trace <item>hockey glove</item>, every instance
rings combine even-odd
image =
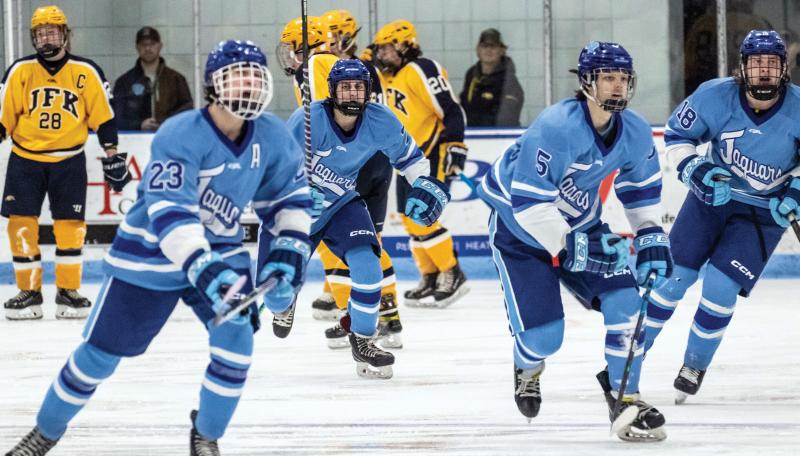
[[[729,202],[731,198],[731,188],[728,181],[732,176],[728,171],[716,165],[705,157],[695,156],[686,158],[678,167],[679,177],[682,182],[687,185],[694,195],[704,203],[711,206],[721,206]]]
[[[450,195],[445,185],[438,180],[432,177],[420,176],[415,181],[408,195],[405,208],[405,215],[412,219],[415,223],[425,226],[430,226],[438,220],[444,208],[450,200]]]
[[[791,181],[783,197],[782,198],[774,197],[770,199],[770,211],[776,223],[784,228],[788,228],[791,223],[791,216],[800,221],[800,178],[794,177]]]
[[[440,147],[444,149],[445,164],[444,168],[446,176],[455,175],[464,170],[468,150],[464,142],[448,142],[442,144]]]
[[[303,281],[306,264],[311,254],[310,240],[307,234],[295,231],[285,231],[272,240],[266,262],[258,276],[258,283],[261,284],[273,276],[279,276],[278,284],[264,296],[266,306],[272,313],[280,313],[286,311],[292,303],[296,293]]]
[[[126,184],[131,180],[131,176],[128,170],[126,162],[127,153],[117,153],[109,157],[101,158],[103,172],[105,180],[112,189],[116,192],[122,191]]]
[[[312,200],[312,205],[308,212],[312,219],[312,221],[316,221],[320,217],[324,207],[325,196],[323,191],[312,185],[310,188],[310,196]]]
[[[222,310],[223,302],[223,296],[232,285],[237,282],[240,276],[228,265],[218,253],[211,251],[204,253],[197,258],[188,266],[187,273],[187,277],[190,283],[209,299],[212,303],[212,309],[218,313]]]
[[[567,234],[565,252],[561,253],[564,260],[560,263],[568,270],[574,272],[588,272],[596,274],[605,274],[622,271],[626,266],[629,254],[629,242],[618,235],[610,232],[606,229],[597,231],[591,235],[581,232],[572,231]]]
[[[654,287],[658,287],[663,283],[671,276],[673,268],[673,261],[670,249],[670,244],[669,239],[661,227],[648,227],[640,230],[634,240],[634,247],[637,254],[636,266],[637,268],[637,281],[640,286],[644,286],[651,271],[656,273],[656,275]]]

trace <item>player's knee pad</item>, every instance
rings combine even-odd
[[[520,358],[527,363],[533,363],[541,361],[558,351],[562,344],[564,331],[564,323],[563,319],[559,319],[534,328],[528,329],[515,335],[515,358]]]
[[[82,220],[55,220],[53,228],[56,244],[58,249],[80,249],[83,247],[86,233],[86,223]]]
[[[248,369],[251,363],[251,359],[253,351],[253,327],[250,325],[240,325],[229,322],[226,322],[218,327],[210,326],[209,331],[210,353],[212,360],[237,369]]]
[[[711,309],[715,306],[720,306],[732,310],[735,305],[741,286],[735,281],[714,266],[710,264],[707,267],[703,284],[701,305],[708,304]]]
[[[121,360],[120,356],[111,354],[102,350],[87,342],[83,342],[73,353],[70,357],[67,363],[68,370],[72,373],[74,377],[85,384],[96,385],[105,379],[111,376]]]
[[[623,288],[610,291],[601,295],[600,299],[602,303],[601,309],[607,329],[612,330],[629,330],[634,328],[637,316],[641,308],[641,298],[635,288]]]
[[[371,285],[381,282],[383,275],[379,257],[371,246],[364,245],[356,247],[347,251],[345,255],[348,265],[357,265],[350,269],[350,276],[353,284],[353,288],[357,288],[359,284],[362,285]]]
[[[22,216],[10,215],[7,228],[10,244],[11,252],[14,257],[23,257],[28,258],[40,255],[39,244],[39,229],[38,218],[34,216]]]
[[[669,303],[676,303],[682,299],[690,286],[695,283],[698,277],[698,271],[682,266],[676,265],[670,278],[657,289],[653,290],[650,298],[656,301],[665,301]]]

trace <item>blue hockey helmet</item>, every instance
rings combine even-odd
[[[233,40],[221,41],[213,51],[209,54],[204,71],[204,80],[207,94],[210,99],[219,103],[234,116],[247,120],[256,118],[264,112],[272,97],[273,92],[272,77],[267,67],[267,60],[265,55],[257,45],[250,41]]]
[[[633,96],[635,89],[636,76],[633,66],[632,56],[619,43],[592,41],[583,48],[579,56],[577,72],[581,90],[587,98],[597,103],[607,111],[619,112],[625,109],[628,103]],[[598,75],[603,72],[622,72],[628,74],[628,85],[626,95],[622,98],[611,97],[602,101],[598,99],[597,88],[596,84]]]
[[[334,107],[339,110],[345,115],[356,116],[363,112],[368,101],[371,88],[371,76],[367,68],[364,63],[357,59],[341,59],[336,62],[331,69],[328,76],[328,84],[330,97],[333,101]],[[363,102],[353,101],[340,101],[337,96],[336,91],[338,84],[343,81],[364,81],[364,87]]]
[[[751,30],[744,39],[740,47],[740,69],[742,76],[742,80],[748,93],[757,100],[769,100],[775,98],[780,90],[789,80],[786,61],[786,46],[783,40],[777,32],[772,30]],[[748,65],[749,57],[755,55],[774,55],[780,58],[779,65],[771,68],[772,75],[765,75],[765,70],[770,66],[764,67],[763,61]],[[752,71],[752,77],[747,72],[748,68]]]

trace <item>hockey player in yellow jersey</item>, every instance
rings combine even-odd
[[[333,65],[338,59],[328,48],[326,37],[322,30],[322,26],[319,16],[308,16],[307,25],[309,56],[309,84],[311,101],[326,99],[329,95],[327,83],[327,77]],[[279,62],[287,76],[292,76],[294,83],[294,92],[298,105],[302,105],[302,94],[301,89],[303,81],[303,76],[301,68],[303,61],[302,18],[296,18],[285,25],[276,51]]]
[[[377,152],[361,169],[357,178],[356,189],[366,204],[379,239],[384,223],[387,209],[389,188],[393,174],[393,170],[386,155]],[[318,248],[326,275],[323,294],[312,303],[315,315],[322,316],[327,309],[345,311],[350,295],[351,286],[349,269],[345,263],[331,252],[323,242]],[[380,306],[379,331],[380,336],[379,343],[385,348],[402,348],[401,332],[402,326],[397,308],[396,279],[391,258],[384,248],[380,258],[383,277]],[[355,39],[360,29],[354,17],[349,11],[342,9],[328,11],[319,16],[321,28],[326,38],[326,48],[339,59],[354,59],[358,48]],[[380,74],[370,62],[363,62],[372,78],[370,98],[371,102],[384,104],[385,96]],[[334,348],[345,348],[350,346],[343,326],[338,323],[325,332],[329,347]]]
[[[431,175],[448,184],[465,165],[467,149],[463,141],[466,117],[449,84],[446,70],[433,60],[422,57],[415,28],[408,20],[397,20],[385,25],[377,32],[374,42],[385,82],[386,102],[429,159],[431,166]],[[422,227],[403,216],[403,224],[410,236],[410,247],[421,276],[419,286],[404,293],[406,306],[447,307],[467,292],[466,279],[460,267],[454,250],[452,236],[439,221],[429,227]],[[396,184],[399,211],[402,215],[409,186],[399,178]]]
[[[117,154],[117,134],[106,81],[100,68],[92,61],[68,53],[69,30],[65,14],[57,6],[46,6],[35,9],[31,21],[31,38],[36,54],[16,60],[6,71],[0,91],[0,140],[10,137],[12,145],[6,174],[1,213],[8,218],[8,233],[19,294],[4,303],[7,319],[42,319],[42,276],[41,257],[38,242],[38,220],[45,195],[49,198],[56,244],[55,265],[57,318],[86,318],[91,302],[77,292],[81,281],[82,251],[86,229],[84,221],[87,183],[86,157],[83,149],[90,129],[94,130],[107,155],[102,161],[105,178],[114,191],[120,191],[130,179],[125,160],[127,154]]]

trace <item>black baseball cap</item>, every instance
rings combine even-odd
[[[489,28],[481,32],[479,40],[479,44],[486,45],[490,45],[499,46],[504,48],[508,47],[502,41],[501,33],[497,29],[493,28]]]
[[[161,42],[159,32],[155,29],[149,26],[145,26],[138,31],[136,35],[136,44],[138,44],[142,41],[146,40],[150,40],[156,42]]]

